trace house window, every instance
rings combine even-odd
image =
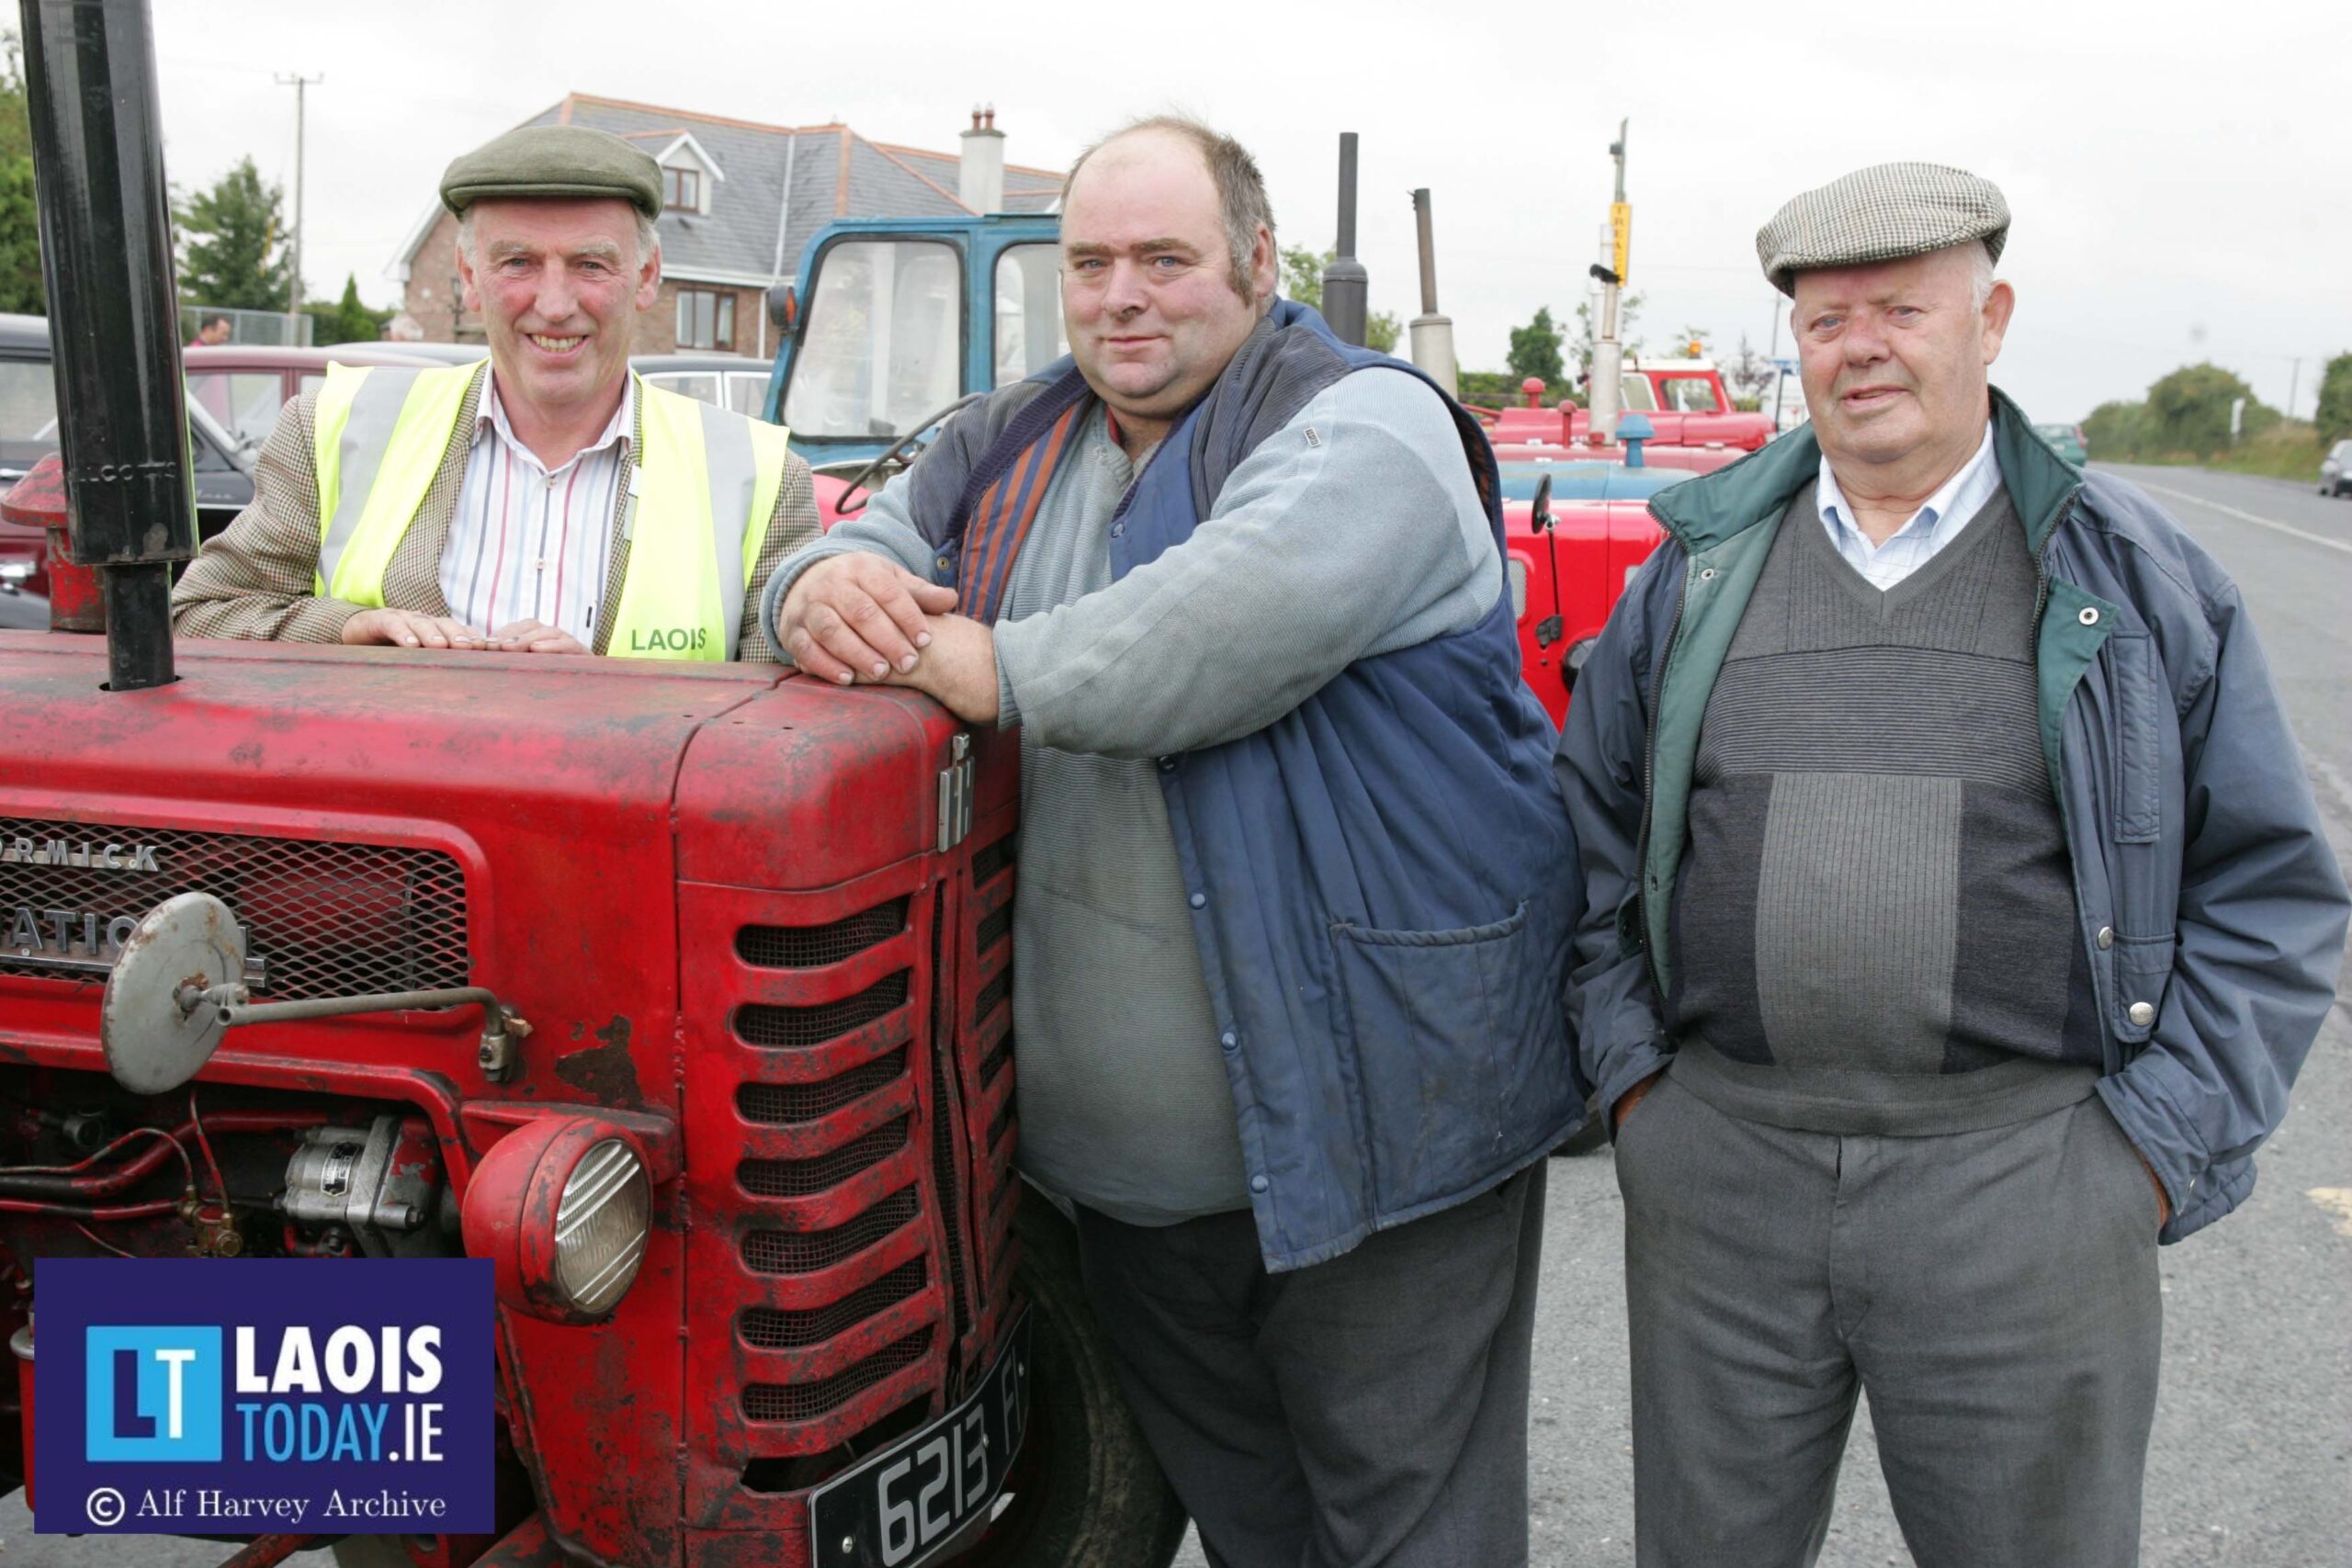
[[[685,212],[698,212],[702,210],[702,175],[698,170],[682,167],[667,167],[664,172],[666,177],[665,209]]]
[[[734,350],[735,299],[734,292],[681,288],[677,295],[677,321],[676,342],[678,347],[730,351]]]

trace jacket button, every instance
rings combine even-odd
[[[943,555],[935,558],[937,569],[944,572],[952,570],[952,560],[948,556]]]
[[[1263,1193],[1268,1190],[1270,1183],[1267,1178],[1263,1174],[1251,1177],[1250,1183],[1250,1190],[1254,1193]]]
[[[1195,892],[1190,895],[1188,901],[1191,908],[1197,909],[1204,908],[1207,901],[1204,893]]]
[[[2086,606],[2079,611],[2077,618],[2080,624],[2087,627],[2097,625],[2099,619],[2099,612],[2096,607]]]
[[[2102,927],[2097,934],[2096,941],[2098,947],[2103,951],[2110,949],[2114,943],[2115,934],[2112,927]]]
[[[1238,1043],[1238,1036],[1235,1032],[1228,1031],[1220,1035],[1220,1043],[1227,1052],[1237,1051]]]
[[[2154,1022],[2155,1016],[2155,1008],[2148,1002],[2141,1001],[2131,1005],[2127,1015],[2132,1025],[2144,1027]]]
[[[1157,765],[1161,772],[1174,772],[1177,766],[1177,760],[1173,755],[1159,757],[1157,761]]]

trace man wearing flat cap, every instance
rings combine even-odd
[[[2156,1243],[2180,1240],[2237,1207],[2333,996],[2346,922],[2346,892],[2247,613],[2220,566],[2138,489],[2064,463],[1988,379],[2015,302],[1994,271],[2009,223],[2001,192],[1961,170],[1909,163],[1866,169],[1792,200],[1758,235],[1765,274],[1789,296],[1812,423],[1736,465],[1660,495],[1667,540],[1627,591],[1579,679],[1558,766],[1589,887],[1569,1001],[1588,1070],[1612,1118],[1625,1210],[1638,1562],[1645,1568],[1775,1568],[1815,1560],[1859,1392],[1866,1392],[1894,1512],[1922,1568],[2118,1568],[2134,1562],[2161,1341]]]
[[[491,351],[487,366],[332,367],[322,386],[288,404],[258,458],[254,502],[201,552],[174,590],[175,627],[183,636],[697,660],[774,660],[753,590],[819,527],[808,471],[780,428],[644,385],[628,367],[636,319],[659,299],[661,180],[654,160],[615,136],[578,127],[525,127],[455,161],[442,179],[441,199],[458,219],[458,264],[467,308],[482,316]]]

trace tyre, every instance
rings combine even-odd
[[[1024,1186],[1013,1228],[1022,1247],[1021,1282],[1031,1306],[1031,1407],[1026,1436],[1006,1489],[1011,1500],[976,1547],[952,1560],[955,1568],[1166,1568],[1182,1543],[1188,1518],[1134,1421],[1118,1386],[1108,1345],[1082,1291],[1075,1229],[1042,1194]]]

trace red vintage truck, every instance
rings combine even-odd
[[[497,1526],[490,1535],[264,1535],[233,1552],[239,1568],[330,1544],[350,1563],[661,1568],[1154,1568],[1172,1556],[1185,1521],[1120,1402],[1061,1214],[1016,1178],[1011,935],[1018,856],[1016,749],[905,693],[832,690],[775,670],[170,640],[169,572],[193,547],[153,61],[143,5],[27,6],[26,52],[67,475],[48,519],[69,532],[76,602],[106,632],[0,631],[0,1322],[18,1373],[1,1384],[0,1469],[32,1487],[40,1271],[46,1258],[198,1256],[226,1270],[266,1257],[366,1276],[415,1257],[487,1256],[496,1264]],[[85,1537],[58,1559],[113,1562],[115,1545]]]

